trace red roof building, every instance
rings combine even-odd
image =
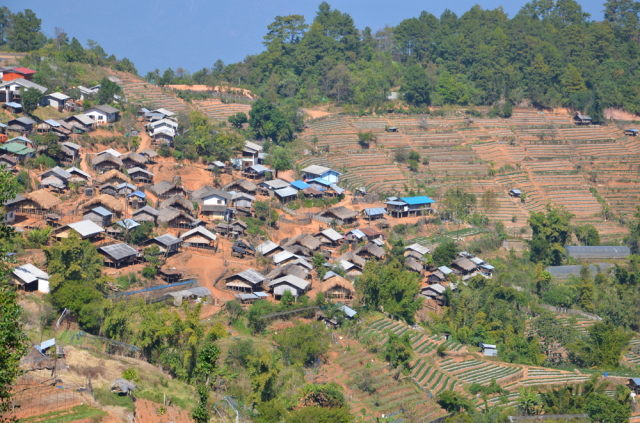
[[[18,67],[16,68],[6,68],[0,69],[0,74],[1,72],[3,82],[10,81],[16,79],[23,78],[23,79],[31,81],[36,71],[23,67]]]

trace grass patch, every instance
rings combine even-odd
[[[122,396],[111,392],[106,385],[104,387],[95,389],[94,392],[94,396],[102,406],[113,406],[126,408],[127,410],[132,412],[135,411],[135,406],[132,397],[128,396]]]
[[[63,423],[70,422],[82,419],[91,419],[96,423],[100,421],[103,417],[107,416],[107,413],[99,409],[91,407],[87,405],[80,405],[67,410],[60,410],[37,416],[30,417],[25,419],[21,419],[21,421],[26,423],[40,421],[40,422],[57,423]]]

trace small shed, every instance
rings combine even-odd
[[[574,123],[577,125],[588,125],[592,124],[592,119],[590,116],[577,113],[574,117]]]
[[[640,378],[630,378],[632,379],[628,379],[628,387],[636,394],[640,394]]]
[[[497,357],[498,355],[498,350],[496,345],[490,344],[486,344],[481,342],[480,345],[482,352],[484,356]]]
[[[327,245],[334,246],[338,245],[343,238],[343,236],[332,228],[328,228],[316,234],[315,236],[323,245]]]
[[[11,277],[11,283],[17,285],[26,291],[37,291],[45,293],[49,293],[49,280],[50,276],[45,272],[30,263],[14,268]]]
[[[321,284],[319,289],[324,295],[326,300],[351,303],[355,297],[356,291],[353,283],[334,273],[330,278],[325,279]]]
[[[123,396],[129,395],[138,387],[134,383],[123,378],[118,378],[111,384],[110,388],[111,392],[113,392]]]
[[[327,210],[320,213],[321,216],[326,217],[332,219],[336,219],[344,224],[348,224],[353,223],[357,221],[358,213],[343,206],[339,206]]]
[[[182,243],[182,239],[178,238],[171,234],[166,234],[159,236],[145,242],[144,244],[148,245],[152,244],[157,245],[162,253],[173,253],[178,252],[180,247]]]
[[[241,179],[229,183],[221,188],[225,191],[234,191],[241,192],[252,195],[256,194],[258,187],[253,183],[246,179]]]
[[[636,129],[627,129],[624,131],[624,135],[631,136],[638,136],[639,131]]]
[[[517,189],[510,189],[508,195],[515,198],[521,198],[521,190]]]

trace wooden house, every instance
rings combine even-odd
[[[455,274],[464,275],[470,274],[476,271],[477,267],[475,263],[466,258],[462,257],[457,259],[452,262],[450,267],[454,270]]]
[[[0,156],[0,166],[4,166],[9,170],[13,171],[15,166],[18,164],[18,160],[16,159],[12,156],[8,154],[4,154]]]
[[[356,294],[356,290],[353,283],[330,271],[331,275],[320,284],[319,291],[323,293],[326,300],[332,302],[340,302],[346,304],[351,304]]]
[[[168,234],[161,235],[144,242],[143,245],[148,246],[153,245],[157,245],[163,254],[172,254],[178,252],[182,244],[182,239],[178,238],[171,234],[167,233]]]
[[[146,149],[144,150],[139,152],[139,153],[147,158],[149,164],[150,163],[154,163],[155,162],[155,158],[159,155],[158,154],[155,150],[150,149]]]
[[[86,133],[94,130],[96,126],[96,122],[90,117],[83,114],[78,115],[74,115],[69,117],[64,120],[73,127],[73,132],[78,133]]]
[[[185,197],[188,195],[184,187],[176,185],[172,182],[165,180],[163,180],[152,186],[149,190],[152,193],[159,199],[161,200],[169,198],[178,195]]]
[[[114,217],[120,217],[124,210],[124,206],[121,201],[117,199],[110,195],[105,194],[101,194],[93,198],[87,202],[78,207],[82,213],[92,209],[96,207],[103,207],[113,213]]]
[[[72,142],[64,142],[60,144],[60,146],[62,151],[65,155],[65,160],[71,162],[78,160],[80,157],[81,150],[81,146]]]
[[[366,259],[373,259],[382,260],[385,255],[385,251],[383,248],[372,242],[370,242],[365,245],[361,247],[354,251],[354,255],[355,254]]]
[[[124,182],[129,182],[129,178],[124,174],[116,169],[111,169],[113,170],[108,171],[101,175],[97,178],[98,182],[106,184],[118,184]]]
[[[280,246],[272,241],[268,240],[256,247],[257,254],[258,253],[265,257],[272,257],[280,252],[284,251],[283,247]]]
[[[295,297],[303,295],[310,289],[312,283],[293,275],[285,275],[268,283],[267,287],[273,294],[276,299],[281,298],[287,290]]]
[[[64,111],[66,101],[70,99],[68,95],[58,92],[52,93],[45,95],[43,101],[44,105],[52,107],[56,109],[60,112]]]
[[[227,192],[234,191],[244,193],[255,196],[258,188],[255,184],[246,179],[240,179],[223,186],[222,190]]]
[[[109,184],[103,184],[97,189],[100,194],[109,195],[113,197],[117,197],[118,193],[115,185]]]
[[[188,200],[184,197],[179,195],[175,195],[160,202],[158,209],[160,211],[165,208],[170,207],[182,211],[191,215],[195,215],[195,210],[192,202]]]
[[[573,119],[575,124],[578,125],[591,125],[592,123],[592,118],[587,115],[583,115],[579,113],[577,113],[574,117]]]
[[[256,164],[242,169],[242,175],[252,179],[259,179],[264,178],[267,172],[274,173],[273,171],[266,167],[260,164]]]
[[[158,211],[158,215],[156,221],[157,225],[165,225],[165,224],[169,227],[176,228],[191,229],[196,219],[188,213],[181,210],[178,210],[172,207],[166,207]]]
[[[331,219],[335,219],[342,224],[351,224],[357,222],[358,217],[358,213],[343,206],[339,206],[324,211],[320,213],[320,216],[325,217]]]
[[[125,243],[115,244],[98,248],[98,252],[104,256],[105,260],[104,259],[105,266],[110,267],[118,268],[129,265],[134,264],[139,255],[139,251]]]
[[[101,226],[90,220],[82,220],[80,221],[61,226],[53,230],[52,233],[57,239],[67,238],[73,232],[77,233],[80,239],[93,242],[102,237],[105,231]]]
[[[320,241],[322,245],[334,247],[340,244],[344,237],[339,233],[332,228],[328,228],[316,234],[315,237]]]
[[[123,182],[115,186],[118,195],[121,196],[126,196],[136,191],[136,189],[135,185],[125,182]]]
[[[94,157],[92,160],[92,167],[99,173],[103,173],[112,170],[117,170],[123,167],[123,161],[118,157],[116,157],[109,153],[105,153]]]
[[[200,208],[199,218],[205,218],[210,221],[228,221],[233,212],[225,205],[202,205]]]
[[[28,117],[24,116],[22,117],[16,118],[8,121],[7,125],[9,131],[17,132],[23,135],[29,134],[34,128],[36,122]]]
[[[134,210],[136,210],[146,206],[146,194],[137,190],[132,192],[126,196],[126,200],[129,206]]]
[[[127,169],[138,168],[146,168],[146,164],[148,163],[147,157],[136,152],[130,152],[119,157],[123,163],[123,167]]]
[[[103,227],[107,227],[111,226],[113,214],[108,210],[103,207],[97,207],[88,211],[83,214],[83,220],[90,220],[99,225]]]
[[[127,169],[127,173],[131,179],[135,182],[144,184],[148,184],[153,182],[154,174],[140,167],[132,167],[134,168]]]
[[[519,198],[521,198],[521,194],[522,194],[520,190],[518,189],[510,189],[508,193],[510,197]]]
[[[57,212],[62,203],[60,199],[46,190],[38,190],[30,193],[23,194],[22,200],[13,204],[13,209],[18,214],[23,214],[43,216],[44,215]]]
[[[183,244],[186,246],[205,248],[212,246],[214,241],[217,239],[216,235],[211,232],[202,226],[198,226],[193,229],[185,233],[180,237],[183,241]]]
[[[227,289],[235,291],[252,293],[255,291],[263,291],[263,284],[267,279],[265,276],[253,269],[248,269],[230,276],[225,279],[225,285]]]
[[[159,213],[154,209],[147,205],[135,211],[132,214],[132,218],[138,222],[142,222],[149,221],[153,222],[155,224]]]

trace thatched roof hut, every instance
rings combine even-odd
[[[43,190],[38,190],[33,192],[22,195],[26,199],[31,203],[31,207],[26,203],[23,207],[45,210],[50,210],[62,204],[61,200],[50,192]]]
[[[102,206],[111,212],[118,215],[122,213],[124,209],[124,206],[121,201],[111,196],[106,194],[102,194],[92,199],[80,206],[80,211],[85,211],[90,210],[96,207]]]
[[[337,301],[348,302],[352,301],[356,293],[356,290],[353,284],[339,275],[335,275],[320,284],[319,291],[323,293],[326,299],[332,299]]]
[[[223,190],[228,192],[233,190],[253,195],[257,192],[257,187],[258,186],[246,179],[241,179],[229,183],[222,187],[222,191]]]
[[[358,213],[343,206],[339,206],[324,211],[319,214],[325,217],[331,218],[335,218],[344,222],[348,223],[356,220],[358,216]]]
[[[188,200],[183,196],[175,195],[161,202],[158,207],[158,210],[161,210],[165,208],[170,207],[177,209],[182,210],[191,214],[193,214],[195,210],[192,202]]]
[[[119,168],[123,166],[123,162],[120,158],[116,157],[109,153],[105,153],[94,157],[92,160],[92,165],[94,168],[101,167],[107,167]]]
[[[100,182],[104,183],[123,182],[129,182],[129,178],[124,174],[116,169],[112,169],[99,176],[97,179]]]

